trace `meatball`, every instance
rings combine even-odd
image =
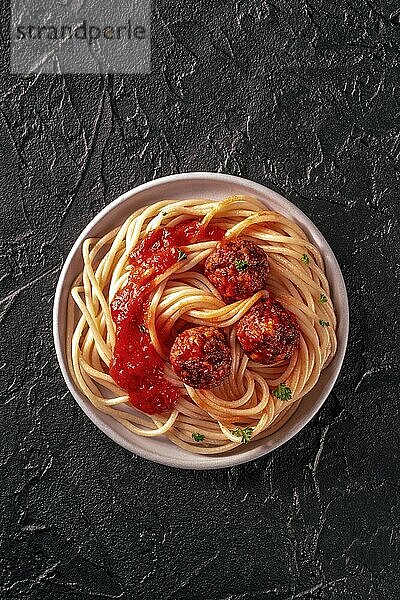
[[[239,322],[237,329],[237,339],[251,360],[267,365],[271,365],[283,360],[289,359],[298,346],[299,342],[299,327],[295,316],[283,307],[279,302],[272,298],[267,298],[259,301],[245,314]]]
[[[231,241],[221,242],[205,261],[205,275],[218,290],[226,303],[230,303],[248,298],[258,291],[265,289],[269,268],[268,258],[263,249],[253,242],[240,238]]]
[[[217,386],[229,375],[231,363],[231,354],[223,333],[214,327],[201,326],[185,330],[176,337],[170,352],[170,362],[175,372],[184,383],[194,388],[207,389]]]

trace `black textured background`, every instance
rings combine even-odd
[[[0,81],[0,191],[1,205],[0,282],[1,500],[0,599],[71,599],[228,600],[351,599],[398,600],[400,596],[399,551],[399,261],[399,44],[400,28],[394,1],[274,0],[173,2],[153,1],[153,71],[148,76],[12,76],[8,75],[7,10],[2,8],[3,75]],[[274,453],[251,464],[217,472],[184,472],[160,466],[127,454],[93,426],[67,392],[57,365],[51,335],[52,300],[60,267],[79,231],[98,211],[122,191],[161,175],[190,170],[220,171],[244,176],[278,189],[314,220],[334,249],[344,273],[351,307],[351,333],[344,367],[333,391],[320,413],[302,433]]]

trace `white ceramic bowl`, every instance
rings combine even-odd
[[[201,172],[197,173],[186,173],[164,177],[139,186],[122,195],[101,211],[82,232],[68,255],[60,276],[55,295],[53,318],[53,332],[56,351],[61,370],[70,392],[83,410],[99,429],[124,448],[147,459],[173,467],[193,469],[211,469],[227,467],[253,460],[270,452],[286,442],[301,430],[317,412],[331,391],[342,365],[348,337],[349,313],[346,289],[341,271],[333,252],[320,232],[304,213],[282,196],[266,187],[245,179],[225,174]],[[137,208],[163,199],[197,197],[221,199],[233,194],[244,194],[257,197],[269,208],[285,214],[300,225],[320,251],[324,259],[338,321],[337,335],[338,343],[337,353],[328,367],[323,371],[317,384],[301,401],[297,410],[285,424],[268,438],[256,440],[248,446],[240,445],[236,450],[217,456],[194,455],[178,447],[162,436],[158,438],[148,438],[136,436],[110,417],[96,410],[90,402],[75,385],[68,371],[65,352],[66,307],[71,283],[82,268],[81,244],[88,237],[99,237],[120,224]]]

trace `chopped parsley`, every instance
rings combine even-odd
[[[325,294],[321,293],[320,296],[320,301],[321,303],[325,303],[327,302],[327,298]]]
[[[329,322],[322,319],[320,319],[319,322],[319,324],[323,327],[329,326]]]
[[[147,333],[148,331],[147,327],[143,324],[140,324],[138,327],[141,332],[143,333]]]
[[[167,211],[162,211],[161,215],[162,213],[162,216],[167,216],[168,212],[167,214]]]
[[[242,272],[246,270],[248,268],[249,264],[246,260],[241,259],[237,259],[239,260],[236,260],[235,265],[238,272]]]
[[[309,264],[310,260],[308,254],[304,253],[301,258],[301,259],[305,264]]]
[[[187,255],[183,250],[179,249],[178,250],[178,261],[181,261],[186,259],[187,257]]]
[[[192,435],[193,440],[197,442],[201,442],[202,441],[205,439],[205,435],[195,432],[193,432]]]
[[[242,428],[238,427],[232,432],[234,436],[241,437],[241,443],[246,444],[251,440],[253,429],[252,427],[248,427]]]
[[[292,392],[290,388],[284,383],[279,383],[278,387],[274,390],[272,392],[273,395],[283,401],[287,401],[291,400],[292,396]]]

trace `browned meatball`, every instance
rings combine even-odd
[[[205,275],[218,290],[226,303],[230,303],[248,298],[260,290],[265,289],[269,270],[268,258],[263,249],[253,242],[240,238],[231,241],[221,242],[205,261]]]
[[[272,298],[267,298],[259,301],[245,314],[239,322],[237,329],[237,338],[243,348],[252,360],[267,365],[271,365],[291,357],[299,343],[299,328],[295,316],[284,308],[280,303]]]
[[[170,352],[170,362],[176,374],[188,385],[194,388],[206,389],[218,386],[229,374],[231,362],[231,354],[223,333],[214,327],[199,326],[185,331],[177,335]]]

